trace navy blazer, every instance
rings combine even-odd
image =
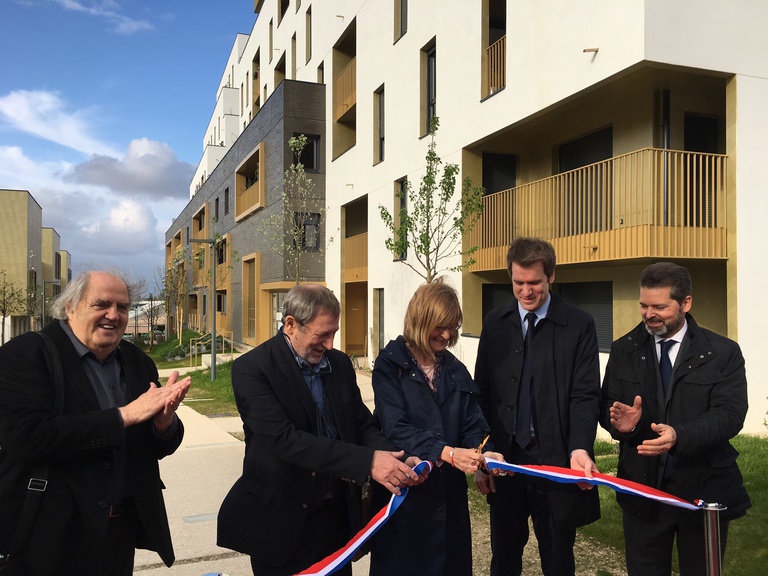
[[[50,464],[49,484],[38,514],[33,535],[26,556],[35,566],[29,568],[31,573],[59,574],[72,547],[98,547],[104,542],[108,521],[108,507],[114,500],[113,450],[124,443],[129,487],[142,525],[138,547],[156,550],[168,567],[174,562],[174,556],[162,492],[163,486],[159,472],[158,459],[174,452],[184,436],[181,421],[173,437],[162,439],[155,434],[152,420],[124,429],[118,408],[101,409],[81,361],[68,336],[56,320],[43,330],[52,340],[58,351],[64,375],[63,416],[56,414],[52,377],[49,373],[43,340],[35,333],[22,334],[0,347],[0,498],[0,547],[8,549],[26,494],[26,486],[31,468],[42,463]],[[159,383],[157,370],[151,359],[131,343],[122,340],[120,347],[122,372],[127,385],[127,401],[131,402],[148,389],[151,382]]]
[[[585,449],[593,459],[593,449],[599,413],[600,383],[597,338],[594,322],[590,315],[568,304],[557,295],[550,292],[550,302],[547,316],[538,321],[533,342],[533,390],[537,419],[537,435],[542,464],[570,468],[570,455],[573,450]],[[510,447],[515,433],[518,391],[524,359],[524,342],[517,300],[513,301],[488,313],[483,324],[475,370],[475,379],[480,391],[480,404],[491,428],[491,440],[496,450],[502,452],[506,460],[514,463]],[[600,514],[597,490],[581,490],[574,485],[553,487],[548,495],[555,519],[582,525],[597,520]],[[514,494],[501,494],[504,482],[497,482],[496,499],[507,498],[514,501]]]
[[[218,515],[218,545],[258,557],[259,562],[275,566],[284,565],[298,545],[319,472],[345,480],[345,494],[352,517],[349,535],[358,528],[361,518],[361,488],[369,476],[374,450],[395,450],[374,425],[372,415],[362,400],[351,361],[343,352],[332,350],[326,352],[331,372],[323,376],[325,393],[338,431],[339,439],[318,436],[315,404],[294,356],[282,333],[235,360],[232,371],[232,383],[245,434],[245,455],[242,474],[225,498]]]
[[[639,456],[635,448],[644,441],[658,436],[650,427],[652,423],[664,423],[674,427],[678,441],[671,452],[674,459],[673,476],[676,495],[689,501],[700,499],[725,505],[728,509],[720,513],[723,518],[734,518],[742,515],[751,504],[736,462],[738,453],[728,441],[742,429],[747,410],[747,385],[744,360],[738,344],[729,339],[698,326],[692,316],[687,314],[688,329],[681,345],[670,381],[669,393],[665,396],[661,387],[654,339],[647,331],[642,322],[627,334],[613,343],[602,387],[601,424],[620,444],[618,476],[658,488],[661,484],[666,457]],[[630,406],[638,394],[642,399],[642,417],[634,430],[627,434],[620,433],[610,423],[610,408],[616,400]],[[650,500],[617,493],[617,500],[624,510],[640,515],[651,514],[655,507]]]

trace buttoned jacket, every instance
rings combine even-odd
[[[738,343],[698,326],[692,316],[687,314],[688,328],[677,356],[667,394],[662,390],[655,341],[641,322],[630,332],[613,343],[602,387],[601,424],[620,444],[618,476],[657,488],[661,486],[666,457],[640,456],[636,447],[645,440],[658,437],[651,427],[651,423],[664,423],[673,427],[678,438],[671,452],[673,458],[672,474],[675,495],[690,501],[698,499],[723,504],[729,508],[720,514],[725,518],[739,517],[751,505],[736,461],[738,453],[728,441],[742,429],[748,406],[745,364]],[[638,395],[642,398],[642,417],[632,433],[619,433],[610,423],[610,406],[617,401],[631,406]],[[639,514],[651,514],[654,507],[650,501],[620,494],[616,497],[623,509]]]

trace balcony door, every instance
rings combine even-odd
[[[609,161],[613,155],[613,141],[612,126],[560,145],[558,151],[558,173],[564,175],[560,182],[559,196],[560,218],[560,236],[576,235],[607,230],[611,228],[612,218],[612,168]]]

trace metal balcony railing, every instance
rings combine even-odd
[[[726,259],[726,156],[721,155],[646,148],[544,179],[485,196],[483,216],[468,236],[468,246],[479,246],[472,271],[505,269],[506,249],[515,237],[536,236],[548,239],[556,247],[559,264],[652,257]]]

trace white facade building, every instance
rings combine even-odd
[[[337,346],[370,362],[385,343],[401,332],[404,310],[420,278],[385,250],[387,231],[379,216],[379,205],[395,210],[395,192],[404,178],[417,186],[425,165],[427,121],[433,113],[441,120],[436,139],[439,156],[488,189],[483,220],[466,242],[480,247],[477,264],[464,272],[447,274],[462,296],[465,320],[457,354],[471,367],[484,312],[510,296],[503,256],[510,240],[519,235],[544,236],[556,246],[559,260],[555,291],[596,316],[602,351],[639,321],[638,282],[640,271],[651,262],[670,259],[691,269],[694,282],[693,314],[699,323],[737,340],[746,356],[751,406],[744,430],[761,433],[768,404],[768,379],[759,368],[761,343],[768,330],[768,315],[761,310],[765,232],[761,220],[768,207],[761,154],[768,127],[768,40],[762,30],[768,22],[768,3],[751,1],[571,0],[418,0],[256,0],[257,17],[251,35],[238,35],[218,89],[217,105],[205,135],[203,158],[190,190],[194,194],[283,80],[325,84],[325,139],[321,142],[327,209],[325,220],[325,281],[341,298],[344,314]]]

